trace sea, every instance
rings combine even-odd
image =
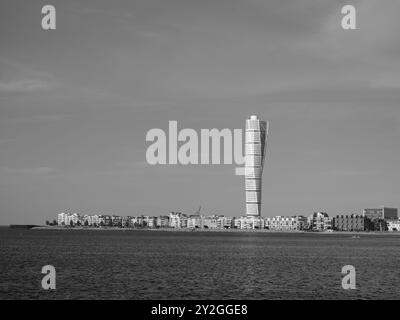
[[[348,234],[331,233],[327,234],[309,233],[245,232],[190,232],[123,230],[25,230],[0,228],[0,300],[11,299],[160,299],[204,299],[208,300],[233,299],[255,299],[259,300],[282,299],[400,299],[400,234],[360,234],[358,238]],[[56,290],[46,290],[42,289],[42,268],[46,265],[53,265],[56,271]],[[342,286],[342,268],[347,265],[354,266],[356,288],[344,290]]]

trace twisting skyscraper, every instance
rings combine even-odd
[[[267,122],[261,121],[253,114],[246,122],[245,149],[245,179],[246,201],[246,216],[250,216],[259,217],[261,214],[261,200],[262,178],[265,151],[266,147],[266,137],[268,133],[268,127]]]

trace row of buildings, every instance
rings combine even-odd
[[[192,229],[264,229],[280,231],[400,231],[400,224],[397,208],[389,208],[383,207],[376,209],[364,209],[363,214],[337,215],[331,218],[326,212],[316,212],[306,217],[301,215],[295,216],[280,216],[263,218],[256,216],[251,216],[247,215],[239,218],[216,215],[206,216],[198,214],[189,215],[178,212],[172,212],[168,215],[155,216],[143,216],[93,215],[87,215],[63,213],[58,214],[57,225],[62,226],[115,227],[128,228],[161,228]]]

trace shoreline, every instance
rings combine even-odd
[[[137,231],[154,232],[187,232],[191,233],[210,232],[226,232],[230,233],[234,232],[241,233],[278,233],[301,234],[308,234],[331,235],[333,234],[338,235],[400,235],[400,232],[390,231],[380,232],[370,231],[372,232],[364,231],[344,231],[322,232],[317,232],[297,230],[279,230],[257,229],[190,229],[160,228],[156,229],[146,228],[141,229],[137,228],[102,227],[95,228],[91,227],[74,227],[48,226],[36,226],[30,229],[33,230],[52,230],[75,231],[112,231],[133,232]]]

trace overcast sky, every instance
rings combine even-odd
[[[32,1],[2,0],[0,6],[0,224],[21,223],[43,223],[61,211],[130,215],[144,214],[157,215],[175,211],[193,213],[202,204],[204,214],[242,215],[245,211],[243,176],[234,176],[235,165],[150,166],[146,162],[146,132],[153,128],[168,129],[168,120],[177,120],[179,128],[242,128],[246,117],[253,114],[270,121],[270,136],[263,178],[262,216],[308,214],[321,209],[331,215],[359,212],[365,207],[400,206],[400,37],[400,2],[396,0],[330,1],[298,0],[236,0]],[[50,2],[57,10],[57,30],[44,32],[41,27],[41,7]],[[342,30],[340,9],[345,3],[355,4],[357,11],[357,30]]]

